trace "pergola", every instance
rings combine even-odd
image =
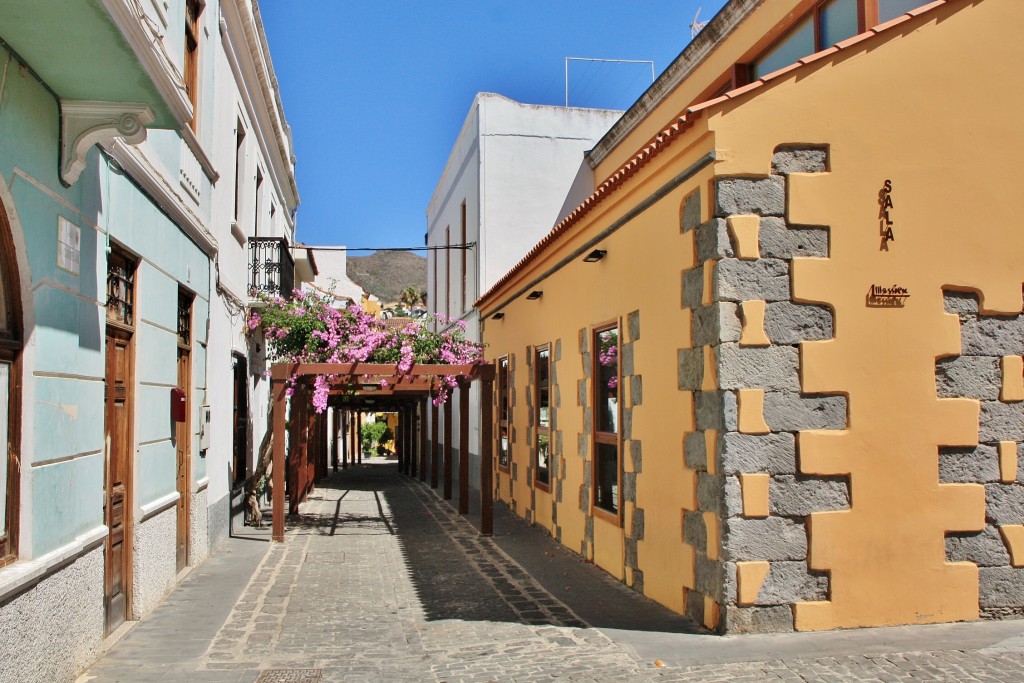
[[[288,493],[290,511],[295,513],[312,488],[319,463],[310,461],[309,442],[321,449],[325,444],[322,429],[311,409],[310,386],[317,376],[332,376],[329,405],[399,413],[399,428],[395,438],[399,470],[424,482],[429,468],[431,487],[438,488],[439,469],[443,469],[443,498],[452,499],[452,402],[443,403],[444,444],[439,443],[439,409],[432,404],[431,397],[437,394],[444,377],[456,377],[460,397],[459,472],[459,513],[469,513],[469,387],[473,381],[481,380],[481,534],[491,536],[493,529],[493,437],[492,431],[494,366],[489,364],[450,365],[416,364],[406,373],[399,373],[395,365],[356,363],[276,363],[271,370],[273,451],[272,486],[272,539],[284,542],[285,510],[285,445],[287,388],[289,380],[295,379],[289,466],[291,482]],[[426,426],[426,412],[431,420],[429,450]]]

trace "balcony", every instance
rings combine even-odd
[[[248,268],[249,273],[248,286],[251,297],[260,294],[290,298],[294,289],[295,273],[295,264],[289,250],[288,241],[284,238],[249,237],[248,241],[250,250]]]

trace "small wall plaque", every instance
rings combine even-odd
[[[895,240],[893,228],[894,224],[890,212],[894,207],[892,199],[892,183],[890,179],[885,179],[882,189],[878,192],[879,216],[879,232],[881,239],[880,250],[885,251],[889,251],[888,243]]]
[[[867,306],[871,307],[892,308],[899,308],[903,307],[910,294],[907,288],[895,284],[890,286],[876,285],[872,285],[866,299]]]
[[[62,216],[58,218],[58,232],[57,265],[62,269],[76,275],[80,275],[80,228]]]

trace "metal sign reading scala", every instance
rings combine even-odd
[[[872,307],[899,308],[904,307],[906,299],[910,296],[908,289],[895,284],[890,286],[872,285],[867,297],[867,306]]]
[[[880,207],[879,214],[879,231],[881,238],[880,250],[885,251],[889,251],[888,243],[895,240],[893,229],[893,221],[890,216],[890,209],[894,208],[891,194],[892,188],[892,183],[890,179],[885,179],[882,189],[878,192],[878,203]]]

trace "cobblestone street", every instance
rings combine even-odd
[[[1018,681],[1024,678],[1024,621],[770,636],[722,637],[710,635],[632,592],[500,509],[493,539],[480,537],[473,525],[427,488],[395,473],[393,466],[367,465],[344,472],[316,492],[290,524],[286,544],[267,544],[267,531],[245,530],[187,578],[153,615],[130,629],[80,680],[93,682],[204,681],[538,681],[555,679],[597,681],[761,681],[911,680]]]

